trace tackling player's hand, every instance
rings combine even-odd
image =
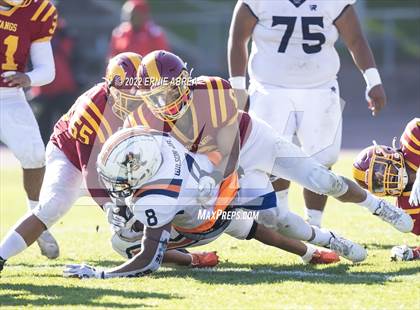
[[[8,86],[13,87],[21,87],[23,88],[31,86],[31,81],[28,75],[24,73],[18,72],[13,72],[7,71],[9,72],[5,72],[2,74],[3,82],[7,84]]]
[[[385,106],[387,100],[386,97],[385,91],[381,83],[380,85],[373,86],[367,94],[368,108],[372,111],[372,115],[374,116],[378,113],[379,113],[381,109]]]
[[[104,271],[102,270],[97,269],[93,267],[83,263],[84,264],[72,264],[66,265],[64,270],[63,272],[63,276],[69,278],[80,278],[78,279],[93,278],[104,279]]]
[[[411,206],[420,206],[420,182],[419,177],[416,177],[416,179],[412,187],[411,193],[409,198],[409,202]]]

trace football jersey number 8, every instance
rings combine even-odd
[[[324,28],[323,17],[302,17],[302,32],[304,40],[314,41],[318,41],[318,44],[312,45],[304,43],[302,45],[304,52],[308,54],[312,54],[320,52],[322,48],[322,46],[326,41],[324,34],[320,33],[316,33],[310,32],[310,26],[315,25]],[[287,46],[292,35],[294,30],[297,19],[296,17],[273,16],[272,21],[272,27],[279,25],[286,25],[286,30],[279,46],[278,51],[280,53],[285,53]]]

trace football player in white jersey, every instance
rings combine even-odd
[[[206,155],[189,153],[178,141],[167,134],[142,127],[119,130],[104,144],[97,161],[98,172],[102,181],[114,198],[123,199],[134,215],[135,219],[141,222],[144,226],[141,243],[141,251],[124,264],[109,270],[100,270],[84,264],[68,265],[63,273],[65,277],[96,278],[129,277],[146,275],[158,269],[162,263],[163,255],[168,248],[181,248],[206,244],[216,239],[224,232],[238,239],[249,239],[254,237],[258,240],[271,245],[276,245],[280,242],[280,235],[268,241],[273,232],[255,222],[253,218],[244,216],[244,211],[238,208],[228,209],[234,202],[237,192],[237,175],[233,174],[220,185],[204,206],[199,201],[199,180],[202,175],[210,174],[214,167]],[[354,261],[363,261],[367,255],[364,247],[331,233],[331,247],[336,253]],[[214,215],[218,211],[233,211],[231,218]],[[199,216],[203,211],[212,215],[208,218]],[[119,254],[129,253],[125,250]]]
[[[366,93],[369,108],[374,115],[382,109],[386,102],[386,97],[371,49],[363,34],[353,5],[357,0],[318,1],[314,0],[239,0],[233,14],[228,45],[228,53],[230,81],[244,107],[246,100],[246,65],[250,76],[249,99],[249,110],[267,122],[290,142],[296,134],[304,151],[329,169],[337,160],[341,143],[342,109],[340,104],[339,89],[336,78],[340,65],[339,56],[334,46],[337,39],[341,37],[352,55],[355,63],[362,72],[367,84]],[[323,211],[328,197],[303,189],[308,219],[311,224],[320,226]],[[278,201],[287,207],[289,181],[279,179],[273,183]],[[248,41],[252,38],[251,54],[248,61]]]

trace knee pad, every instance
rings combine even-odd
[[[310,191],[311,190],[319,194],[321,194],[335,197],[339,197],[346,193],[348,189],[348,185],[342,178],[326,168],[322,166],[319,166],[311,171],[310,170],[309,179],[311,186]]]
[[[268,228],[276,230],[276,231],[282,228],[282,224],[285,220],[289,212],[286,208],[286,210],[282,210],[281,208],[277,207],[276,208],[272,208],[263,210],[260,210],[259,213],[257,221],[258,223],[263,225]]]
[[[338,151],[332,147],[329,147],[317,153],[312,156],[317,162],[326,167],[329,168],[335,164],[337,162],[339,154],[339,149]]]
[[[44,145],[41,140],[41,142],[35,142],[31,145],[27,147],[22,147],[18,154],[16,154],[17,157],[21,163],[22,168],[25,169],[36,169],[41,168],[45,166],[45,149]]]

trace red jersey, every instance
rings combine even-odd
[[[14,7],[7,11],[0,10],[0,75],[8,71],[13,71],[24,72],[30,55],[30,47],[33,42],[43,42],[51,40],[56,28],[58,15],[55,7],[49,0],[33,0],[28,7]],[[0,78],[0,87],[10,87],[4,84]]]
[[[402,135],[400,140],[401,146],[401,150],[403,154],[406,165],[413,170],[417,171],[420,165],[420,118],[415,118],[407,124],[406,128]],[[412,231],[415,235],[420,235],[420,207],[418,206],[414,207],[409,204],[409,197],[411,193],[411,186],[408,186],[401,196],[397,198],[397,202],[398,206],[405,210],[413,219],[414,223],[414,227]]]
[[[103,205],[102,197],[109,197],[98,182],[98,178],[96,170],[96,160],[103,144],[109,137],[123,125],[123,121],[115,116],[108,101],[108,92],[104,82],[93,87],[80,96],[75,103],[65,115],[55,124],[54,131],[51,137],[51,142],[61,149],[72,164],[81,171],[83,172],[89,192],[99,205]]]
[[[144,104],[128,116],[125,126],[130,127],[141,125],[165,132],[169,132],[189,150],[192,152],[207,153],[217,151],[217,135],[220,129],[226,126],[239,122],[241,142],[241,146],[246,140],[250,131],[250,118],[248,114],[237,109],[237,102],[230,84],[222,78],[202,76],[198,78],[196,83],[191,87],[192,95],[192,101],[187,112],[178,121],[174,122],[169,121],[165,122],[154,116],[148,107]],[[177,122],[184,121],[186,117],[190,118],[188,125],[181,129],[177,126]]]

